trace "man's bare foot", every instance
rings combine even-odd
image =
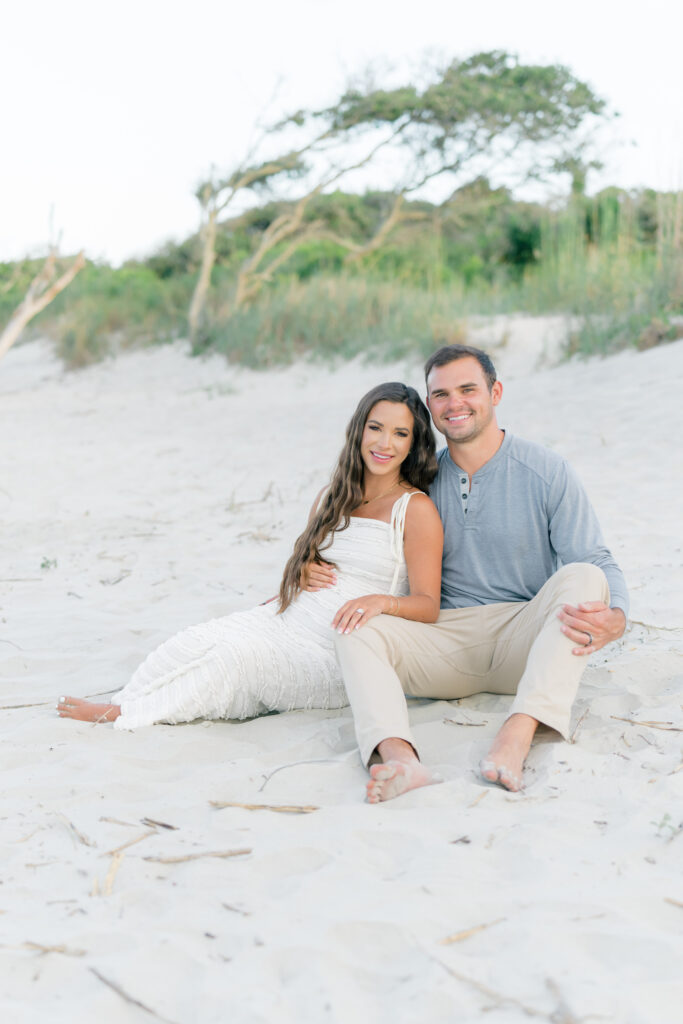
[[[499,784],[509,791],[516,792],[523,788],[522,779],[523,766],[529,751],[534,734],[539,722],[529,715],[518,713],[510,716],[499,731],[487,756],[479,765],[482,777],[488,781]]]
[[[408,763],[391,760],[383,763],[372,765],[370,769],[371,778],[367,785],[367,799],[369,803],[376,803],[394,798],[413,789],[442,782],[441,776],[425,767],[417,760]]]
[[[394,798],[412,789],[444,781],[440,775],[424,767],[421,763],[413,746],[405,740],[395,737],[390,737],[378,743],[377,752],[382,759],[382,763],[371,766],[370,770],[371,778],[367,785],[367,799],[371,804]]]
[[[121,710],[118,705],[94,703],[77,697],[66,696],[60,698],[56,707],[60,717],[67,717],[78,720],[93,722],[111,722],[120,716]]]

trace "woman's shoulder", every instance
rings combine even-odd
[[[421,507],[430,506],[436,510],[436,507],[428,494],[418,488],[412,488],[404,493],[411,499],[408,502],[408,507]]]
[[[412,522],[419,526],[429,524],[441,524],[440,516],[436,507],[429,495],[418,489],[413,489],[407,492],[406,524],[409,528]]]

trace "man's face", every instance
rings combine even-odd
[[[496,428],[495,409],[502,395],[502,385],[497,380],[490,391],[484,373],[477,359],[467,356],[431,370],[427,383],[428,390],[427,401],[435,427],[450,441],[457,443],[472,442],[488,429]]]

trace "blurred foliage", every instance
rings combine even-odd
[[[683,194],[606,189],[592,199],[574,191],[559,208],[516,201],[507,189],[493,189],[485,179],[478,179],[437,205],[423,201],[407,201],[407,215],[380,249],[353,263],[347,261],[348,250],[329,237],[309,240],[299,248],[252,304],[234,312],[230,301],[237,269],[283,204],[271,203],[220,224],[209,317],[195,351],[214,349],[250,367],[279,364],[304,355],[325,358],[368,353],[380,358],[427,352],[443,341],[462,337],[467,316],[501,312],[562,313],[573,319],[569,353],[608,352],[623,346],[648,347],[678,335],[677,319],[683,312]],[[31,325],[29,334],[52,337],[68,366],[81,366],[128,346],[157,343],[185,336],[186,312],[197,272],[196,237],[177,243],[169,242],[146,259],[117,268],[90,263],[73,282]],[[369,192],[364,195],[337,192],[316,197],[311,214],[332,232],[363,244],[395,198],[389,193]],[[6,322],[42,261],[0,264],[0,323]]]

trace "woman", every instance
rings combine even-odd
[[[386,383],[371,390],[361,400],[347,428],[346,441],[329,486],[317,496],[306,529],[298,539],[284,572],[277,604],[269,603],[186,629],[151,653],[111,704],[97,704],[73,697],[61,697],[57,706],[60,716],[95,722],[113,722],[115,728],[130,729],[160,723],[188,722],[198,718],[213,719],[246,718],[275,710],[340,707],[348,703],[334,653],[333,630],[344,632],[359,628],[376,615],[389,614],[426,622],[435,622],[439,612],[441,563],[443,536],[439,515],[425,492],[436,473],[435,447],[428,412],[414,389],[399,383]],[[324,560],[336,568],[336,584],[325,590],[306,589],[307,564]]]

